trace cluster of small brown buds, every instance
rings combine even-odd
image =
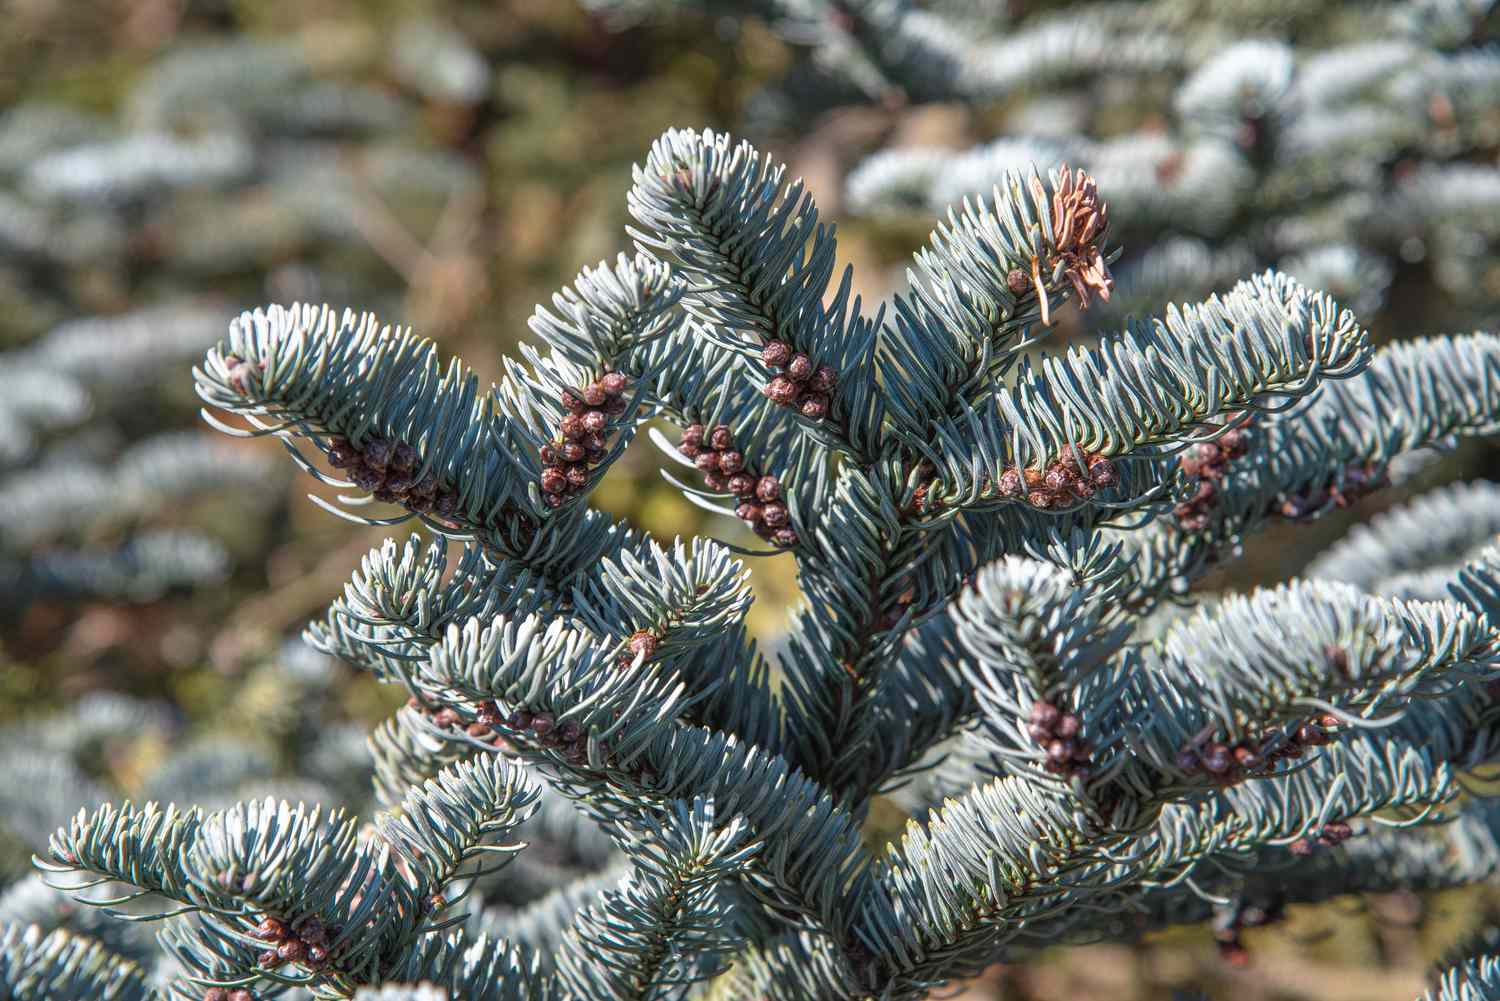
[[[795,407],[802,416],[814,420],[819,420],[827,416],[837,383],[837,373],[828,365],[816,365],[807,354],[794,351],[791,345],[779,340],[768,341],[762,351],[762,362],[776,373],[763,390],[764,395],[780,406]]]
[[[1046,756],[1043,766],[1047,772],[1069,778],[1076,777],[1086,781],[1090,774],[1090,743],[1080,737],[1081,721],[1076,714],[1063,711],[1053,703],[1038,699],[1033,705],[1028,718],[1027,731],[1035,743],[1044,749]]]
[[[416,513],[431,513],[443,518],[451,517],[458,507],[457,491],[443,485],[431,471],[418,479],[421,457],[418,451],[406,442],[374,437],[357,446],[341,436],[329,441],[327,452],[330,465],[344,471],[350,481],[382,502],[402,504]]]
[[[1043,469],[1010,467],[1001,474],[996,488],[1001,497],[1023,499],[1032,506],[1043,509],[1069,506],[1092,497],[1097,490],[1114,486],[1120,479],[1114,463],[1101,452],[1088,452],[1079,446],[1070,444],[1063,447],[1056,458]]]
[[[1346,821],[1337,820],[1325,823],[1317,836],[1298,839],[1289,845],[1289,851],[1294,855],[1305,857],[1311,855],[1320,847],[1335,847],[1353,836],[1353,830]]]
[[[1228,473],[1233,462],[1247,454],[1249,449],[1249,437],[1242,426],[1225,431],[1216,441],[1201,443],[1191,447],[1179,457],[1179,464],[1183,474],[1193,486],[1193,493],[1174,507],[1173,513],[1180,528],[1186,531],[1201,531],[1209,525],[1212,511],[1217,506],[1221,481]]]
[[[232,989],[221,987],[211,987],[206,990],[202,997],[202,1001],[255,1001],[255,995],[249,989],[243,988]]]
[[[1329,731],[1339,725],[1336,716],[1323,714],[1301,724],[1293,734],[1268,751],[1267,747],[1281,735],[1276,727],[1267,728],[1256,742],[1243,741],[1231,746],[1217,741],[1210,741],[1199,746],[1191,744],[1179,751],[1175,764],[1181,771],[1191,774],[1200,771],[1206,772],[1216,782],[1223,785],[1235,784],[1247,777],[1247,773],[1263,772],[1268,766],[1282,760],[1301,757],[1306,749],[1331,743]]]
[[[591,468],[603,460],[607,450],[606,431],[612,419],[624,414],[629,405],[624,395],[627,384],[626,377],[618,373],[607,373],[581,390],[563,389],[560,400],[567,412],[560,422],[558,439],[541,449],[542,468],[540,483],[544,503],[550,508],[560,507],[568,497],[577,495],[588,485]]]
[[[782,547],[792,547],[799,538],[790,523],[790,512],[784,501],[780,481],[773,475],[757,475],[747,467],[745,454],[735,449],[732,431],[727,425],[717,425],[708,430],[702,424],[692,424],[684,430],[678,452],[691,460],[703,474],[706,487],[716,492],[728,492],[738,497],[735,514],[763,539]]]
[[[328,957],[328,931],[316,917],[308,917],[294,927],[281,919],[267,915],[249,935],[274,947],[259,954],[259,965],[269,968],[290,962],[302,963],[315,968],[326,964]]]
[[[1341,483],[1334,481],[1323,486],[1310,488],[1305,492],[1284,498],[1273,506],[1273,512],[1289,519],[1299,520],[1311,517],[1326,509],[1329,504],[1341,509],[1348,507],[1388,484],[1384,468],[1371,464],[1351,464],[1345,468]]]
[[[528,734],[534,743],[542,747],[561,751],[564,758],[569,764],[579,766],[587,764],[587,736],[577,723],[570,721],[559,724],[553,714],[545,712],[533,713],[519,708],[510,715],[506,722],[511,729]]]
[[[1262,927],[1280,921],[1284,916],[1284,907],[1279,901],[1265,906],[1250,904],[1240,904],[1217,909],[1213,922],[1213,933],[1221,959],[1227,964],[1234,967],[1245,967],[1250,959],[1250,954],[1241,941],[1240,933],[1242,929]]]

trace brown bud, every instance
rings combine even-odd
[[[726,475],[731,475],[739,472],[744,468],[745,458],[742,452],[729,450],[718,453],[718,469]]]
[[[627,377],[620,373],[612,372],[603,375],[599,382],[605,393],[610,396],[617,396],[622,393],[629,383]]]
[[[795,403],[799,395],[800,391],[796,383],[786,376],[779,375],[770,380],[764,390],[764,394],[775,403],[782,406],[789,406]]]
[[[456,711],[449,707],[445,707],[433,715],[433,721],[438,727],[448,728],[453,726],[460,722],[460,717]]]
[[[572,414],[581,413],[587,406],[581,395],[572,389],[564,388],[559,395],[559,400],[563,407]]]
[[[617,417],[625,414],[629,407],[629,402],[622,396],[612,396],[608,397],[602,409],[608,415],[612,417]]]
[[[1259,767],[1262,763],[1262,757],[1251,748],[1245,745],[1238,745],[1233,750],[1233,758],[1242,768],[1253,769]]]
[[[789,513],[786,505],[780,502],[773,502],[765,505],[762,509],[762,519],[767,526],[773,528],[779,528],[788,524],[789,518]]]
[[[1050,730],[1057,722],[1061,715],[1060,710],[1053,704],[1046,701],[1039,700],[1034,702],[1029,714],[1029,722]]]
[[[783,547],[789,548],[797,544],[798,538],[797,534],[794,529],[788,527],[784,527],[776,530],[772,537],[772,541],[776,544]]]
[[[1056,493],[1060,493],[1068,490],[1072,482],[1072,477],[1066,467],[1059,463],[1054,463],[1047,471],[1044,478],[1046,488]]]
[[[738,505],[735,510],[736,516],[744,521],[753,523],[760,520],[762,516],[762,509],[760,505],[750,502],[746,502]]]
[[[363,457],[365,465],[375,470],[385,470],[390,463],[394,449],[391,442],[382,438],[371,438],[363,446]]]
[[[531,727],[534,717],[532,713],[522,709],[518,709],[511,713],[507,720],[507,725],[516,730],[525,730]]]
[[[589,474],[587,469],[582,463],[576,463],[566,467],[566,479],[570,486],[581,488],[587,485],[589,480]]]
[[[587,452],[586,446],[579,442],[566,442],[557,449],[557,454],[564,463],[575,463],[584,460]]]
[[[205,991],[202,997],[201,1001],[229,1001],[229,993],[228,989],[220,987],[212,987]]]
[[[693,424],[684,429],[681,440],[684,445],[702,446],[705,438],[705,430],[703,424]]]
[[[307,949],[306,961],[315,966],[319,966],[326,962],[327,958],[327,951],[325,947],[320,945],[309,945]]]
[[[283,942],[277,947],[276,954],[279,960],[286,962],[298,962],[306,957],[306,945],[299,939],[294,938]]]
[[[603,406],[607,400],[609,395],[600,383],[596,382],[586,387],[581,394],[583,400],[590,408],[598,408]]]
[[[585,433],[600,433],[608,426],[608,416],[599,410],[587,410],[581,416],[581,422]]]
[[[1057,736],[1068,739],[1077,735],[1081,729],[1081,722],[1078,716],[1072,713],[1064,713],[1058,719],[1053,728]]]
[[[544,492],[550,494],[561,494],[566,490],[567,480],[565,471],[558,467],[547,467],[542,472],[540,480],[541,487]]]
[[[390,463],[391,467],[398,472],[406,473],[414,470],[420,462],[420,455],[415,448],[403,441],[398,441],[393,448]]]
[[[471,737],[482,740],[488,738],[492,732],[490,727],[483,723],[477,721],[468,725],[465,729],[466,734]]]
[[[1203,767],[1212,774],[1221,775],[1229,771],[1232,765],[1232,760],[1228,749],[1223,743],[1210,743],[1205,747],[1201,757]]]
[[[1018,497],[1023,494],[1025,486],[1023,477],[1018,469],[1012,467],[1005,470],[1001,475],[997,483],[997,492],[1004,497]]]
[[[1046,752],[1049,759],[1060,763],[1068,761],[1072,756],[1074,748],[1071,742],[1063,739],[1054,739],[1047,744]]]
[[[772,368],[779,368],[786,365],[791,359],[793,353],[790,345],[782,341],[772,339],[763,346],[761,357],[764,364]]]
[[[711,491],[719,493],[726,492],[728,488],[728,478],[722,473],[715,471],[711,471],[704,474],[704,483],[706,488]]]
[[[695,466],[701,471],[706,473],[716,471],[719,465],[719,453],[714,451],[702,451],[694,461]]]
[[[757,481],[755,488],[755,494],[758,499],[764,502],[771,502],[779,499],[781,495],[781,487],[778,479],[770,475],[764,475]]]
[[[261,967],[273,967],[279,964],[277,950],[272,949],[263,951],[258,955],[258,962]]]
[[[1019,268],[1013,268],[1007,273],[1006,282],[1008,288],[1013,294],[1019,296],[1025,294],[1032,285],[1026,272]]]
[[[713,448],[720,451],[730,450],[733,446],[733,436],[732,431],[728,425],[721,424],[715,426],[708,435],[708,439]]]
[[[328,446],[328,461],[335,468],[349,468],[360,460],[359,452],[344,438],[336,438],[331,440]]]
[[[569,440],[578,441],[585,433],[585,429],[578,414],[570,413],[561,420],[559,427],[562,436]]]
[[[253,993],[249,989],[243,988],[239,988],[229,992],[228,1001],[255,1001]]]
[[[1118,482],[1118,473],[1113,462],[1106,457],[1100,456],[1089,462],[1089,475],[1094,485],[1101,488],[1106,488],[1112,486]]]
[[[561,507],[565,501],[565,496],[561,493],[543,493],[543,501],[546,507],[550,509],[555,509]]]
[[[632,654],[648,659],[654,656],[659,647],[659,638],[651,633],[643,630],[635,633],[629,638],[628,647]]]
[[[549,713],[538,713],[533,718],[530,725],[530,729],[538,736],[545,736],[553,731],[555,727],[555,718]]]
[[[256,928],[250,934],[254,937],[263,941],[274,942],[279,942],[287,937],[289,933],[287,925],[282,921],[267,914],[259,923]]]
[[[829,401],[826,395],[819,393],[811,393],[800,401],[799,412],[806,418],[816,420],[822,419],[827,415],[829,408]]]
[[[824,364],[816,369],[809,384],[812,389],[816,392],[827,395],[832,393],[837,386],[837,374],[834,369]]]
[[[740,497],[749,497],[754,495],[756,488],[756,478],[747,473],[742,472],[729,477],[728,487],[731,492]]]
[[[794,382],[802,382],[811,377],[815,369],[814,363],[806,354],[796,353],[787,364],[787,374]]]

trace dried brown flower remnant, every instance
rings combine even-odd
[[[1089,307],[1091,291],[1104,301],[1109,301],[1113,280],[1099,244],[1108,225],[1107,205],[1101,200],[1094,178],[1081,169],[1075,171],[1063,164],[1051,201],[1054,256],[1045,263],[1040,256],[1032,259],[1031,276],[1041,307],[1041,319],[1046,326],[1051,322],[1050,305],[1042,275],[1062,263],[1066,276],[1072,284],[1081,308]],[[1030,183],[1038,204],[1046,198],[1039,178],[1034,174]]]

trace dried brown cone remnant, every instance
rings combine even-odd
[[[1077,778],[1086,781],[1092,773],[1091,744],[1081,736],[1082,721],[1075,713],[1065,711],[1052,702],[1039,700],[1034,702],[1028,718],[1027,731],[1033,741],[1046,752],[1043,768],[1049,773],[1067,778]]]
[[[289,921],[267,914],[249,934],[270,946],[258,956],[261,967],[271,968],[290,962],[300,963],[314,969],[327,965],[330,933],[318,918],[311,916]]]
[[[1173,514],[1179,527],[1185,531],[1200,531],[1209,526],[1213,510],[1217,507],[1221,488],[1220,483],[1230,471],[1233,463],[1247,454],[1252,440],[1242,425],[1227,431],[1214,441],[1194,445],[1179,457],[1179,464],[1185,480],[1190,484],[1191,493],[1174,507]]]
[[[731,493],[738,499],[735,514],[763,539],[779,547],[788,548],[796,544],[799,537],[792,526],[779,479],[772,475],[755,473],[749,466],[743,453],[735,449],[732,430],[725,424],[707,428],[701,424],[694,424],[684,429],[678,452],[692,461],[703,474],[706,487],[714,492]]]
[[[1108,302],[1114,282],[1100,245],[1108,226],[1108,208],[1100,197],[1094,177],[1080,169],[1075,171],[1063,164],[1051,199],[1052,249],[1050,253],[1033,258],[1031,264],[1031,282],[1038,296],[1043,324],[1051,325],[1050,307],[1044,277],[1061,264],[1066,278],[1072,283],[1080,308],[1089,308],[1091,292]],[[1045,200],[1045,191],[1039,178],[1033,175],[1030,184],[1038,204]]]
[[[588,485],[592,468],[604,459],[608,445],[606,431],[611,421],[624,414],[629,405],[624,394],[628,382],[620,373],[607,373],[581,390],[564,389],[559,400],[568,412],[560,421],[558,438],[541,449],[542,470],[540,484],[544,505],[552,509],[558,508],[570,497],[580,494]]]
[[[817,364],[805,353],[795,352],[791,345],[781,340],[770,340],[762,349],[762,362],[775,374],[762,391],[766,397],[781,406],[794,408],[803,416],[812,420],[820,420],[828,415],[837,382],[837,374],[830,366]]]
[[[1204,773],[1217,785],[1227,786],[1264,774],[1270,766],[1282,760],[1301,757],[1307,748],[1327,745],[1333,740],[1329,733],[1339,728],[1338,718],[1330,714],[1322,714],[1303,723],[1288,737],[1277,743],[1282,731],[1275,727],[1265,729],[1259,739],[1242,741],[1232,746],[1216,740],[1197,741],[1186,746],[1177,754],[1176,766],[1187,774]]]
[[[248,989],[244,988],[233,989],[221,987],[211,987],[206,990],[202,997],[202,1001],[256,1001],[254,993]]]
[[[997,484],[997,493],[1003,498],[1022,500],[1036,508],[1047,509],[1068,507],[1091,498],[1098,490],[1114,486],[1119,480],[1119,473],[1113,462],[1101,452],[1090,452],[1075,444],[1064,445],[1055,458],[1044,467],[1008,467],[1001,475]]]
[[[1312,486],[1300,493],[1284,497],[1273,503],[1270,513],[1293,520],[1304,520],[1313,518],[1327,510],[1330,506],[1341,509],[1348,508],[1358,501],[1387,485],[1389,481],[1384,467],[1372,464],[1354,463],[1344,468],[1342,478],[1334,477],[1321,486]]]

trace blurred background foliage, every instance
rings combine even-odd
[[[229,443],[200,423],[188,369],[240,309],[308,299],[377,312],[389,323],[409,324],[490,376],[524,333],[530,313],[579,270],[628,246],[625,205],[631,167],[668,126],[711,126],[745,134],[789,163],[840,227],[840,253],[868,302],[899,288],[902,262],[925,241],[933,219],[845,216],[845,175],[874,150],[918,146],[964,149],[1003,134],[1020,104],[829,102],[786,113],[802,55],[767,23],[682,10],[624,19],[559,0],[3,0],[0,12],[0,352],[0,764],[24,753],[56,754],[59,788],[223,799],[267,787],[362,806],[369,794],[362,736],[392,709],[392,693],[302,648],[294,638],[385,533],[336,520],[314,506],[274,440]],[[1207,929],[1178,930],[1134,947],[1095,947],[992,972],[969,989],[973,998],[1166,998],[1190,982],[1227,998],[1410,998],[1423,987],[1426,965],[1496,903],[1482,887],[1424,900],[1404,895],[1296,911],[1274,929],[1246,932],[1250,967],[1225,966]],[[1403,486],[1316,525],[1269,531],[1209,587],[1242,587],[1287,576],[1350,524],[1435,482],[1492,471],[1493,455],[1481,448],[1457,454]],[[657,536],[707,534],[751,544],[735,522],[709,518],[665,484],[644,434],[601,487],[596,502]],[[756,560],[753,629],[769,645],[796,590],[789,557]],[[58,820],[15,791],[0,799],[5,839],[28,843]],[[1408,334],[1425,290],[1399,287],[1369,322],[1381,340]],[[1103,116],[1137,128],[1141,112],[1113,93]],[[1071,310],[1052,349],[1088,333]],[[21,877],[25,853],[5,852],[3,883]],[[901,817],[876,812],[874,838],[899,826]]]

